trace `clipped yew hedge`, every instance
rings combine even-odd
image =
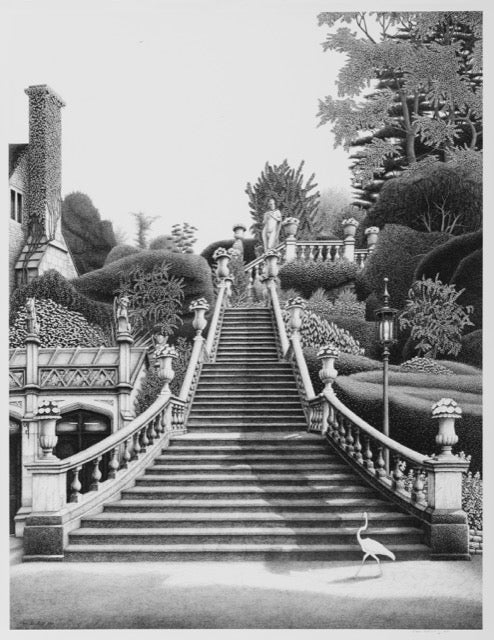
[[[279,271],[279,276],[280,284],[282,289],[296,289],[303,297],[308,298],[318,289],[323,289],[326,293],[345,285],[350,285],[355,279],[359,269],[355,263],[344,260],[340,260],[333,262],[308,262],[301,260],[298,260],[284,264]]]
[[[402,372],[391,370],[390,375],[389,400],[390,434],[392,438],[405,445],[426,455],[437,451],[435,440],[438,428],[437,421],[431,418],[431,405],[442,397],[450,397],[457,401],[463,410],[462,419],[456,421],[455,426],[459,441],[454,449],[472,456],[471,468],[473,472],[482,468],[482,381],[478,372],[459,375],[440,375],[420,373]],[[338,398],[354,412],[374,427],[381,429],[382,421],[382,373],[378,371],[369,371],[345,377],[338,377],[334,384]]]
[[[140,249],[130,245],[125,244],[121,245],[118,245],[112,248],[108,254],[104,263],[105,266],[120,259],[134,254],[139,253]]]
[[[418,263],[414,275],[414,280],[421,280],[423,276],[434,279],[437,273],[442,283],[449,283],[459,265],[460,261],[476,250],[482,249],[482,245],[483,235],[482,230],[452,238],[447,242],[436,247],[426,254]]]

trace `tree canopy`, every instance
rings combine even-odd
[[[325,25],[330,31],[323,45],[324,49],[346,54],[346,60],[337,78],[338,100],[330,95],[320,101],[318,117],[321,125],[331,123],[336,145],[348,149],[359,142],[360,146],[354,157],[356,161],[352,168],[355,187],[362,189],[386,177],[389,169],[400,170],[424,161],[455,161],[479,165],[476,156],[481,148],[482,122],[482,13],[468,12],[346,12],[329,12],[318,15],[319,26]],[[350,26],[356,26],[358,31],[351,31]]]

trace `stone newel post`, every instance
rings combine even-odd
[[[117,387],[119,395],[119,403],[120,415],[124,421],[128,421],[132,419],[133,415],[130,404],[130,396],[132,389],[130,381],[131,366],[130,364],[132,339],[128,308],[129,304],[128,296],[124,295],[115,299],[114,306],[115,311],[116,333],[116,340],[119,350],[118,377],[118,382]]]
[[[287,236],[286,240],[286,244],[285,261],[290,262],[296,260],[296,235],[298,228],[299,223],[299,219],[293,217],[289,217],[283,221],[282,225]]]
[[[438,456],[428,460],[424,463],[428,477],[428,500],[431,519],[429,527],[429,542],[432,549],[432,558],[439,559],[469,559],[469,529],[466,515],[462,509],[462,476],[468,469],[469,463],[452,454],[451,449],[458,440],[454,426],[455,420],[461,418],[461,409],[454,400],[443,398],[432,406],[432,419],[439,419],[439,430],[435,441],[440,445],[441,450]]]
[[[61,418],[57,401],[45,400],[38,405],[37,419],[39,424],[39,442],[43,453],[40,459],[58,459],[53,452],[58,440],[56,433],[56,423]]]
[[[226,278],[230,275],[229,266],[230,256],[226,249],[220,246],[214,253],[212,257],[217,262],[216,271],[216,275],[218,279]]]
[[[267,251],[264,255],[264,262],[265,266],[264,273],[266,277],[274,279],[278,276],[280,255],[277,251],[271,249]]]
[[[343,257],[351,262],[355,261],[354,260],[355,252],[355,236],[356,230],[358,226],[358,222],[353,218],[343,219],[342,223],[344,234],[344,240]]]
[[[194,317],[192,325],[196,332],[193,342],[194,342],[190,358],[190,362],[199,362],[201,357],[204,346],[205,338],[201,335],[207,324],[206,313],[210,308],[209,304],[205,298],[201,298],[191,302],[189,306],[189,311],[194,311]],[[187,401],[194,375],[194,371],[189,365],[179,394],[180,399]]]
[[[169,385],[175,377],[175,373],[171,362],[178,357],[176,350],[173,346],[165,345],[164,347],[160,347],[155,351],[156,365],[159,377],[163,380],[164,384],[160,395],[167,395],[171,393]]]
[[[376,243],[377,243],[379,231],[379,228],[374,226],[375,227],[370,227],[365,230],[365,234],[367,241],[367,247],[371,253],[374,249]]]
[[[321,362],[322,368],[319,373],[319,377],[325,386],[323,393],[333,393],[332,385],[338,374],[334,366],[335,359],[339,356],[339,350],[332,344],[321,346],[316,356]]]

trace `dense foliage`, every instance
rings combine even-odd
[[[135,343],[142,344],[149,342],[153,334],[157,333],[167,336],[173,333],[181,321],[180,312],[184,295],[183,279],[169,275],[169,265],[164,261],[161,265],[155,265],[150,271],[146,271],[139,265],[122,276],[117,292],[118,296],[126,296],[129,301],[129,319]]]
[[[212,257],[217,248],[223,247],[227,250],[231,248],[235,240],[232,238],[224,240],[217,241],[209,245],[199,254],[206,259],[212,268],[214,266],[215,262]],[[255,247],[257,243],[256,239],[250,238],[243,239],[244,263],[247,264],[256,259]]]
[[[121,244],[123,245],[118,245],[112,248],[106,257],[104,264],[105,265],[109,264],[116,261],[128,256],[133,255],[139,252],[139,249],[133,246],[125,244]]]
[[[133,212],[132,215],[134,217],[136,225],[136,233],[135,240],[136,246],[140,249],[147,249],[148,245],[148,235],[153,223],[158,218],[155,216],[149,216],[142,212]]]
[[[41,347],[74,347],[78,346],[89,347],[108,346],[108,338],[99,326],[90,324],[82,314],[68,309],[52,300],[46,299],[36,300],[36,314],[40,326],[39,337]],[[22,306],[15,315],[9,331],[10,348],[23,347],[25,338],[27,334],[27,310]]]
[[[280,286],[284,289],[292,288],[297,290],[304,298],[309,298],[313,292],[319,289],[329,292],[352,283],[358,272],[358,268],[355,263],[344,260],[340,260],[333,262],[309,262],[301,260],[298,260],[284,264],[279,271]]]
[[[245,191],[249,198],[249,207],[254,223],[251,228],[258,243],[261,243],[261,237],[264,215],[268,207],[268,199],[274,198],[283,218],[292,217],[299,219],[299,225],[296,238],[301,239],[309,237],[312,233],[312,219],[318,207],[319,201],[319,191],[311,193],[318,186],[313,182],[314,174],[304,183],[303,168],[304,164],[303,160],[296,170],[290,167],[286,159],[279,165],[270,165],[268,162],[254,186],[248,183]]]
[[[449,284],[463,291],[457,301],[464,306],[473,306],[473,312],[470,317],[472,329],[467,329],[467,331],[482,328],[483,314],[483,293],[482,289],[483,281],[483,262],[482,249],[477,249],[461,260],[451,279]]]
[[[306,310],[303,314],[302,324],[300,330],[300,335],[302,347],[307,347],[318,348],[327,344],[332,343],[342,352],[360,355],[363,351],[358,342],[346,331],[337,327],[334,323],[326,321],[317,315],[311,312]],[[288,311],[284,309],[283,314],[284,321],[288,326],[289,315]],[[287,325],[287,331],[290,336],[291,330]]]
[[[25,303],[28,298],[33,297],[37,299],[49,299],[72,311],[82,314],[90,324],[96,324],[108,331],[113,322],[113,312],[111,306],[92,300],[82,294],[56,270],[49,270],[29,283],[18,288],[14,291],[10,299],[10,323],[12,324],[15,317]]]
[[[373,306],[382,305],[383,280],[385,276],[389,278],[388,286],[391,304],[395,308],[402,309],[405,305],[409,290],[414,280],[414,273],[417,265],[424,255],[434,247],[445,242],[451,237],[447,234],[439,233],[425,233],[413,230],[405,226],[388,224],[380,233],[374,250],[367,260],[363,269],[359,272],[355,283],[357,296],[362,300],[374,295]]]
[[[442,282],[449,283],[461,260],[466,257],[474,251],[482,248],[483,231],[480,230],[475,232],[466,234],[453,238],[429,251],[418,263],[414,275],[414,280],[419,280],[424,276],[427,278],[434,278],[437,274]]]
[[[458,361],[481,368],[483,363],[483,353],[482,330],[476,330],[461,337],[461,349],[456,358]]]
[[[405,309],[399,316],[400,328],[410,328],[412,339],[419,342],[414,346],[418,353],[435,359],[439,354],[448,354],[457,355],[461,348],[461,335],[464,327],[472,324],[469,317],[473,309],[469,306],[464,307],[457,302],[463,290],[457,291],[453,285],[445,285],[437,277],[433,280],[424,278],[415,282],[409,291]]]
[[[62,223],[62,232],[78,272],[80,274],[100,268],[105,262],[107,255],[116,244],[116,240],[113,232],[112,223],[108,221],[103,221],[98,210],[86,194],[79,192],[73,192],[63,198],[61,215]]]
[[[428,164],[453,158],[475,157],[482,144],[482,12],[431,12],[418,13],[408,12],[379,12],[370,14],[380,30],[378,35],[368,25],[366,12],[326,12],[319,15],[319,23],[330,30],[323,48],[346,55],[336,83],[340,100],[328,95],[320,104],[319,116],[321,124],[331,123],[336,146],[342,145],[348,150],[353,143],[360,144],[353,170],[355,186],[360,190],[360,200],[364,205],[371,200],[372,194],[365,194],[366,187],[420,161]],[[363,101],[354,99],[372,85],[373,89]],[[358,31],[351,30],[348,25],[356,26]]]
[[[399,365],[401,369],[407,371],[429,373],[441,375],[452,375],[453,371],[433,359],[424,357],[415,357]]]
[[[177,251],[181,253],[193,253],[193,244],[197,243],[197,238],[195,236],[197,229],[196,227],[186,222],[173,225],[172,230],[172,237]]]

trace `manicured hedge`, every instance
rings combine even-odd
[[[401,225],[388,224],[380,232],[378,241],[374,250],[367,260],[359,278],[360,286],[359,291],[362,295],[362,289],[371,291],[378,300],[382,300],[384,277],[388,277],[389,281],[388,287],[390,295],[390,302],[392,306],[400,309],[404,307],[408,292],[414,280],[414,274],[418,263],[432,248],[445,242],[451,237],[446,233],[423,233]]]
[[[482,253],[482,249],[477,249],[460,261],[457,268],[452,277],[450,283],[455,285],[457,290],[466,289],[458,299],[458,303],[465,305],[472,305],[474,310],[469,319],[475,324],[465,327],[464,332],[465,334],[482,328],[482,310],[483,306],[482,285],[483,266]]]
[[[417,265],[414,275],[414,280],[420,280],[423,276],[434,279],[437,273],[442,283],[449,283],[461,260],[466,257],[474,251],[482,248],[482,231],[475,232],[452,238],[448,241],[434,248],[423,257]]]
[[[139,253],[140,249],[130,245],[123,244],[113,247],[107,256],[104,264],[105,266],[122,258]]]
[[[34,279],[31,283],[21,286],[15,290],[10,299],[10,321],[12,322],[19,311],[29,297],[34,297],[38,299],[50,299],[68,309],[81,314],[89,323],[98,325],[104,328],[113,322],[113,311],[112,306],[100,302],[96,302],[78,291],[74,285],[75,281],[69,282],[58,272],[54,270],[49,270],[39,277]]]
[[[376,338],[376,333],[375,322],[370,322],[358,317],[332,315],[327,318],[339,327],[347,331],[359,342],[361,347],[364,348],[364,355],[372,359],[379,359],[382,354],[382,348]]]
[[[480,376],[463,375],[457,376],[439,376],[432,374],[400,373],[392,371],[390,375],[389,409],[390,413],[390,436],[399,442],[424,454],[430,454],[437,451],[435,440],[438,428],[437,422],[431,418],[431,404],[443,397],[451,397],[459,403],[463,411],[462,419],[456,421],[455,426],[459,441],[455,448],[456,452],[461,450],[472,456],[471,468],[474,472],[482,468],[482,411],[480,390],[481,386]],[[380,429],[382,424],[382,381],[380,371],[361,373],[346,377],[337,378],[334,386],[339,399],[353,411],[373,426]]]
[[[207,260],[211,267],[214,266],[215,262],[212,257],[217,248],[222,247],[227,249],[231,248],[234,242],[234,238],[228,238],[230,239],[213,242],[209,245],[201,252],[201,256]],[[255,248],[257,241],[252,238],[243,239],[244,255],[244,263],[247,264],[256,259]]]
[[[328,292],[353,282],[358,272],[358,268],[356,264],[345,260],[341,260],[334,262],[307,262],[298,260],[283,265],[279,272],[279,278],[282,289],[295,288],[304,298],[309,298],[313,292],[320,288]]]

